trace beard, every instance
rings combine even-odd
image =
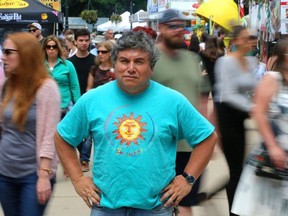
[[[179,49],[183,47],[184,39],[182,40],[179,39],[179,40],[174,39],[174,40],[170,38],[163,38],[164,43],[168,48],[173,49]]]

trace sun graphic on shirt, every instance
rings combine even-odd
[[[134,118],[134,114],[132,112],[128,118],[125,114],[122,118],[117,118],[118,122],[114,122],[114,124],[118,129],[112,132],[117,135],[116,140],[121,139],[121,140],[120,144],[123,145],[126,141],[126,145],[129,146],[132,142],[136,145],[138,145],[138,140],[140,139],[144,140],[144,138],[141,133],[148,131],[147,130],[143,128],[146,124],[147,123],[144,123],[140,122],[142,117],[140,115],[136,118]]]

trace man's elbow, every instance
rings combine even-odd
[[[214,131],[213,131],[210,136],[205,139],[202,143],[204,148],[207,148],[214,149],[215,146],[218,140],[218,137],[216,132]]]

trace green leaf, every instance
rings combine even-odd
[[[98,18],[97,10],[83,10],[80,15],[81,18],[86,21],[87,24],[91,24],[93,25],[97,22]]]

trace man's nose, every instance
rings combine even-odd
[[[132,60],[128,65],[128,72],[130,72],[130,73],[134,72],[135,66],[134,62]]]

